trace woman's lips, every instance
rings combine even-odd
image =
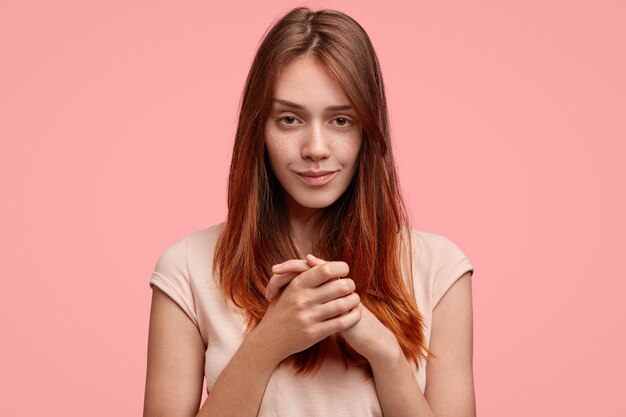
[[[296,173],[301,180],[308,185],[316,186],[320,186],[325,184],[331,181],[334,176],[336,175],[337,171],[329,172],[324,174],[312,175]]]

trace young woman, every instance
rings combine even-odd
[[[229,178],[227,221],[193,233],[168,248],[159,259],[150,281],[153,292],[150,322],[144,416],[459,416],[475,416],[472,362],[472,311],[470,278],[473,270],[469,260],[453,242],[442,236],[410,229],[400,193],[391,147],[385,93],[377,58],[368,36],[355,20],[338,11],[297,8],[286,14],[266,34],[253,61],[242,98]],[[200,406],[204,377],[207,382],[208,399]]]

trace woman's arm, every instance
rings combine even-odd
[[[434,309],[433,314],[431,337],[429,347],[438,357],[427,359],[427,375],[425,391],[424,395],[436,416],[467,417],[476,417],[476,411],[473,372],[473,318],[471,273],[467,272],[454,283]]]
[[[196,415],[201,401],[204,372],[204,344],[198,329],[182,309],[157,286],[153,287],[149,326],[147,370],[143,417],[163,416],[192,417]]]
[[[411,368],[400,347],[395,335],[390,331],[363,305],[358,306],[362,311],[362,317],[357,323],[340,333],[351,347],[368,359],[373,372],[377,393],[384,415],[399,417],[403,416],[420,417],[444,416],[449,417],[472,417],[476,416],[474,392],[472,356],[473,347],[471,273],[468,272],[459,278],[447,292],[433,311],[432,329],[429,347],[437,355],[439,359],[428,358],[427,367],[427,381],[424,394],[420,390]],[[290,283],[287,275],[284,279],[270,280],[270,294],[278,293],[281,287]],[[320,265],[326,261],[307,254],[306,262],[311,266]],[[287,271],[290,266],[284,265],[282,270]]]
[[[303,261],[287,261],[294,273],[289,274],[292,285],[275,298],[268,307],[262,320],[245,338],[238,350],[220,374],[202,408],[198,411],[202,390],[205,346],[197,327],[176,303],[158,288],[154,287],[151,311],[148,350],[148,367],[144,411],[144,416],[200,417],[217,416],[256,416],[267,384],[276,366],[286,357],[307,348],[332,334],[349,328],[360,319],[359,300],[358,295],[354,294],[354,282],[348,278],[340,280],[334,279],[348,274],[348,265],[342,262],[331,262],[317,268],[311,268]],[[278,273],[271,279],[281,281],[286,275]]]
[[[198,411],[201,399],[204,374],[204,362],[205,346],[198,329],[177,304],[156,286],[153,292],[149,331],[148,354],[148,363],[143,417],[162,416],[182,417],[205,416],[256,416],[267,383],[278,361],[265,346],[270,345],[259,340],[255,331],[250,332],[234,356],[219,376],[202,408]]]
[[[269,348],[272,343],[262,340],[263,335],[257,331],[258,327],[248,333],[242,344],[222,372],[211,390],[210,394],[197,415],[197,417],[230,416],[256,416],[258,412],[267,384],[275,368],[282,359],[277,357]]]
[[[427,381],[424,396],[421,392],[408,362],[399,348],[390,350],[376,358],[368,358],[373,371],[378,396],[384,415],[394,416],[429,417],[437,416],[456,417],[476,417],[472,359],[472,299],[470,273],[466,273],[448,290],[433,312],[433,320],[431,337],[429,346],[439,359],[428,358],[427,367]]]

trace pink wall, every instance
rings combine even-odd
[[[495,1],[383,2],[338,1],[299,3],[272,0],[244,6],[235,2],[115,1],[3,1],[0,5],[0,185],[4,197],[0,209],[0,320],[2,335],[0,414],[81,416],[140,415],[142,411],[150,295],[149,276],[161,251],[183,235],[221,221],[225,214],[225,189],[238,100],[255,48],[269,23],[291,7],[299,4],[340,9],[355,17],[370,34],[383,67],[401,176],[415,228],[449,236],[474,263],[475,371],[478,413],[482,416],[624,416],[626,411],[622,390],[626,364],[624,290],[625,189],[626,7],[618,1]]]

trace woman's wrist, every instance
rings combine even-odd
[[[244,340],[243,344],[246,351],[249,351],[259,358],[261,363],[265,364],[269,368],[274,369],[284,358],[276,348],[276,344],[271,341],[261,329],[257,326],[250,332],[248,334]]]
[[[393,340],[380,346],[380,348],[372,351],[372,352],[367,358],[372,368],[382,366],[386,367],[396,363],[404,358],[404,354],[402,350],[400,345],[394,336]]]

